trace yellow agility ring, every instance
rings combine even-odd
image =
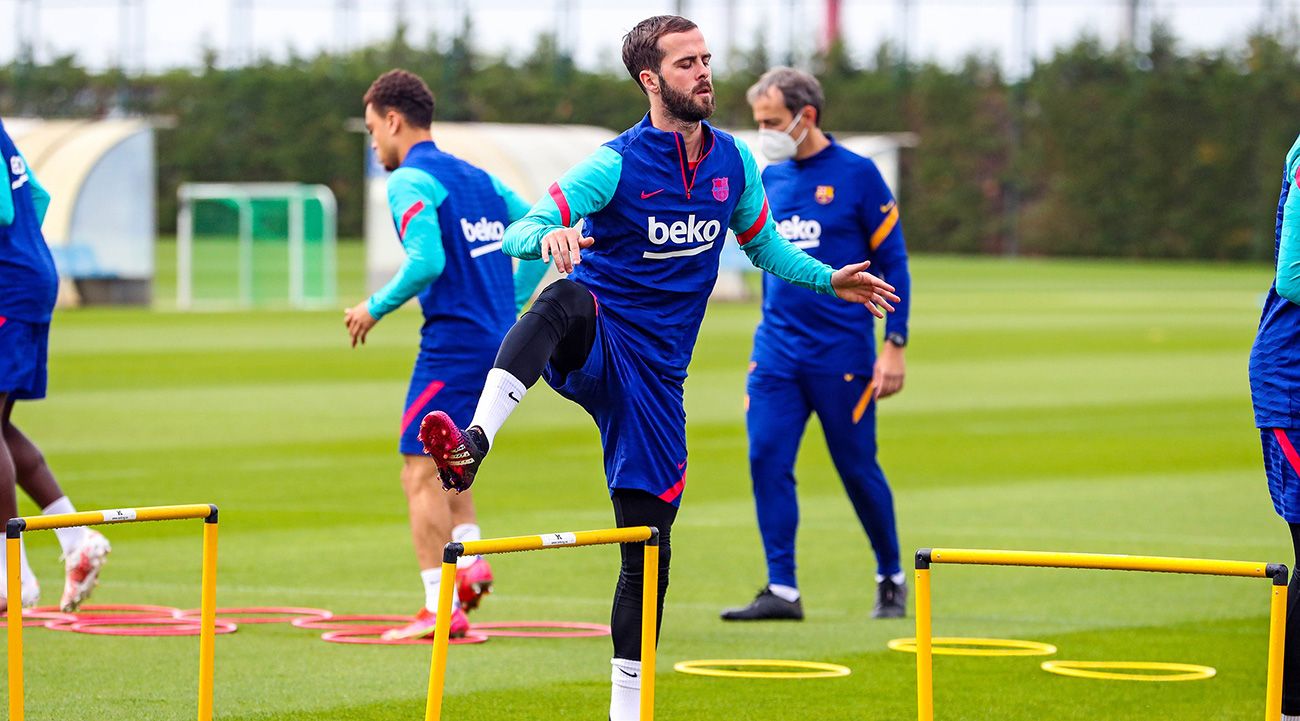
[[[763,679],[808,679],[841,677],[851,675],[851,670],[847,667],[835,664],[809,661],[761,659],[707,659],[703,660],[682,661],[674,664],[674,670],[686,674],[716,677]],[[725,667],[752,667],[800,669],[796,671],[755,671],[737,670]]]
[[[1049,655],[1056,653],[1058,648],[1050,644],[1032,641],[1007,639],[956,637],[937,637],[931,639],[933,655],[980,656],[1026,656]],[[898,638],[888,642],[888,649],[911,653],[917,653],[916,638]]]
[[[1207,666],[1179,663],[1153,662],[1065,661],[1045,661],[1040,665],[1043,670],[1055,674],[1081,678],[1151,682],[1191,681],[1208,679],[1216,676],[1216,669]],[[1137,671],[1168,671],[1174,673],[1160,674],[1130,673],[1118,673],[1094,669],[1123,669]]]

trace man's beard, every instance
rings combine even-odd
[[[715,100],[712,94],[706,97],[702,96],[696,96],[695,92],[705,87],[711,89],[711,84],[705,83],[697,85],[688,93],[679,93],[666,83],[662,75],[659,75],[661,98],[668,113],[679,120],[689,123],[697,123],[710,117],[715,109]]]

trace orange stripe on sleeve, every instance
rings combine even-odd
[[[890,208],[888,213],[877,228],[871,237],[869,246],[871,250],[877,249],[882,242],[887,238],[896,226],[899,219],[899,211],[896,204]]]

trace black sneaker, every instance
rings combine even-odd
[[[469,489],[474,481],[476,473],[488,449],[487,439],[479,428],[473,427],[463,431],[443,411],[433,411],[425,416],[421,424],[419,436],[426,453],[432,457],[438,468],[444,489],[462,492]]]
[[[897,584],[887,576],[878,583],[877,599],[872,612],[872,618],[902,618],[906,616],[907,586],[905,582]]]
[[[765,587],[747,607],[724,610],[721,614],[722,620],[735,621],[774,620],[803,620],[804,616],[800,600],[787,601],[773,593],[770,589]]]

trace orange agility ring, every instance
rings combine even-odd
[[[385,630],[398,627],[410,622],[411,616],[407,615],[387,614],[347,614],[343,615],[334,615],[328,618],[308,617],[297,618],[291,621],[291,625],[300,628],[318,630],[372,629]]]
[[[134,618],[120,619],[122,618],[102,619],[76,620],[67,625],[70,631],[87,634],[117,636],[142,636],[147,637],[170,636],[198,636],[202,629],[201,624],[194,621],[172,618],[156,618],[150,619]],[[215,634],[231,634],[237,630],[236,624],[219,619],[215,624]]]
[[[333,618],[332,612],[324,609],[304,607],[236,607],[216,609],[217,618],[243,624],[288,623],[301,618],[320,620]],[[200,620],[200,609],[190,609],[180,612],[177,617],[183,619],[195,621]]]
[[[577,638],[609,636],[611,630],[608,625],[594,623],[555,621],[503,621],[495,622],[475,623],[471,625],[471,633],[491,637],[540,638]]]

